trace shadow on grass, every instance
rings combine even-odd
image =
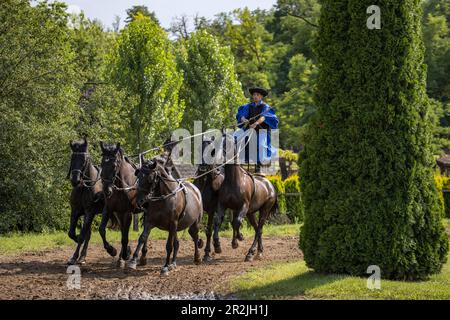
[[[237,289],[231,294],[240,298],[247,299],[264,299],[291,298],[302,299],[306,295],[307,291],[312,289],[338,281],[346,277],[343,275],[335,275],[323,274],[312,271],[307,271],[303,273],[290,278],[277,281],[262,286],[245,289]],[[249,281],[246,279],[242,281]]]

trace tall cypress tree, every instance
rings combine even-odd
[[[305,147],[300,160],[305,213],[305,219],[300,238],[300,247],[303,251],[307,265],[319,272],[347,273],[359,275],[365,274],[369,265],[379,265],[382,278],[401,279],[421,279],[440,270],[447,257],[448,241],[442,222],[443,213],[438,201],[438,195],[433,181],[430,110],[426,94],[426,68],[423,63],[424,49],[421,33],[421,15],[420,0],[323,0],[316,50],[320,69],[316,99],[318,111],[308,130]],[[381,10],[381,29],[369,30],[365,23],[370,15],[365,12],[370,5],[378,5]]]

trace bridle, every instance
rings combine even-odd
[[[153,179],[149,182],[151,186],[149,189],[138,187],[138,190],[146,193],[144,200],[144,202],[153,202],[165,200],[176,195],[180,191],[185,192],[185,186],[182,182],[182,180],[176,180],[162,176],[159,171],[155,171]],[[158,196],[154,196],[154,191],[155,193],[156,186],[160,184],[161,181],[169,191],[170,188],[167,182],[177,182],[178,184],[176,188],[167,194],[162,195]],[[144,166],[140,169],[144,176],[150,174],[151,169],[147,168]]]
[[[88,152],[72,152],[71,158],[72,156],[70,168],[72,168],[72,163],[74,154],[75,155],[81,155],[85,156],[83,165],[81,170],[79,169],[70,169],[70,171],[68,177],[69,178],[76,172],[80,172],[81,185],[84,187],[89,188],[93,188],[98,181],[100,180],[99,177],[100,172],[98,169],[97,174],[97,176],[95,180],[90,179],[90,177],[86,175],[86,171],[88,170],[89,166],[92,162],[92,158],[90,156]],[[86,184],[86,183],[90,183],[91,185]]]
[[[110,183],[111,187],[115,190],[120,191],[130,191],[136,189],[135,185],[138,183],[138,179],[133,186],[129,186],[120,178],[119,173],[120,170],[114,169],[114,175],[112,179],[107,179],[103,177],[101,177],[102,182],[105,182]],[[107,156],[103,155],[103,159],[107,162],[113,160],[115,165],[115,168],[120,168],[121,162],[120,158],[116,156]],[[118,187],[115,182],[116,182],[117,179],[121,183],[122,187]]]

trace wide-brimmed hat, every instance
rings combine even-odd
[[[251,87],[253,88],[249,88],[249,93],[252,95],[256,92],[261,94],[264,98],[265,97],[268,95],[268,90],[265,89],[261,87]]]

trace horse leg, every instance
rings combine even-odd
[[[261,210],[258,225],[258,232],[257,230],[258,238],[258,249],[256,257],[256,259],[261,259],[263,254],[262,234],[264,225],[268,218],[270,214],[275,208],[271,207],[273,208]]]
[[[232,225],[233,229],[232,248],[234,249],[238,248],[239,244],[238,243],[238,239],[240,231],[241,222],[247,213],[248,209],[248,205],[244,205],[239,211],[234,211],[233,214],[233,220]]]
[[[255,254],[256,247],[258,242],[258,224],[256,220],[255,214],[254,212],[252,213],[248,213],[247,216],[250,223],[253,227],[255,231],[255,235],[254,240],[246,256],[245,261],[250,262],[248,261],[252,261]]]
[[[214,222],[214,233],[213,237],[214,245],[214,249],[215,253],[219,254],[222,252],[220,242],[219,234],[219,230],[224,218],[225,209],[219,204],[218,205],[217,210],[217,214],[215,215]]]
[[[109,218],[110,214],[114,214],[112,212],[110,213],[105,206],[102,212],[102,218],[101,223],[99,228],[99,232],[101,236],[103,243],[104,247],[110,256],[114,257],[117,255],[117,251],[114,247],[110,245],[106,239],[106,228]]]
[[[194,242],[194,246],[195,250],[194,255],[194,263],[198,265],[199,264],[201,263],[200,255],[199,250],[199,243],[200,243],[198,234],[199,232],[199,224],[197,220],[195,223],[190,226],[188,231],[192,238]]]
[[[85,213],[84,222],[79,236],[78,237],[78,242],[77,247],[73,255],[73,256],[68,262],[69,265],[73,265],[76,264],[78,259],[80,255],[80,249],[84,242],[85,242],[88,231],[90,231],[93,218],[94,214],[90,211],[86,211]]]
[[[146,262],[147,247],[148,239],[150,232],[153,227],[148,220],[148,218],[147,214],[144,214],[144,229],[140,236],[138,240],[138,244],[134,253],[131,260],[127,263],[127,266],[132,269],[136,269],[138,256],[139,256],[139,252],[142,246],[142,254],[140,264],[140,266],[144,258]],[[144,250],[145,247],[145,252]]]
[[[76,234],[76,229],[79,217],[79,213],[78,210],[72,208],[71,213],[70,224],[68,234],[69,238],[73,240],[74,242],[78,243],[78,237]]]
[[[147,260],[146,256],[148,251],[148,241],[146,240],[142,247],[141,256],[139,262],[139,266],[143,266],[147,265]],[[148,240],[148,237],[147,238]]]
[[[129,212],[124,212],[122,218],[123,222],[121,226],[121,251],[120,256],[118,261],[118,265],[121,269],[125,267],[125,262],[130,259],[129,258],[131,253],[131,249],[128,245],[129,239],[129,229],[131,224],[132,218],[132,214]]]
[[[206,231],[206,235],[207,239],[205,249],[205,254],[203,260],[205,262],[210,262],[212,259],[210,255],[211,249],[211,242],[212,230],[214,219],[214,211],[210,210],[213,212],[208,212],[208,222]]]
[[[166,244],[166,261],[161,271],[161,275],[166,277],[169,273],[170,257],[171,256],[174,244],[175,235],[177,231],[177,224],[176,222],[172,222],[169,228],[169,233],[168,238]]]
[[[179,242],[178,238],[177,233],[175,233],[174,240],[173,251],[173,255],[172,262],[169,266],[169,270],[177,269],[175,268],[177,267],[176,260],[179,247]]]
[[[86,238],[84,242],[82,251],[81,252],[80,257],[77,262],[79,264],[85,264],[86,262],[87,251],[89,243],[91,236],[91,229],[90,227],[87,231]]]

